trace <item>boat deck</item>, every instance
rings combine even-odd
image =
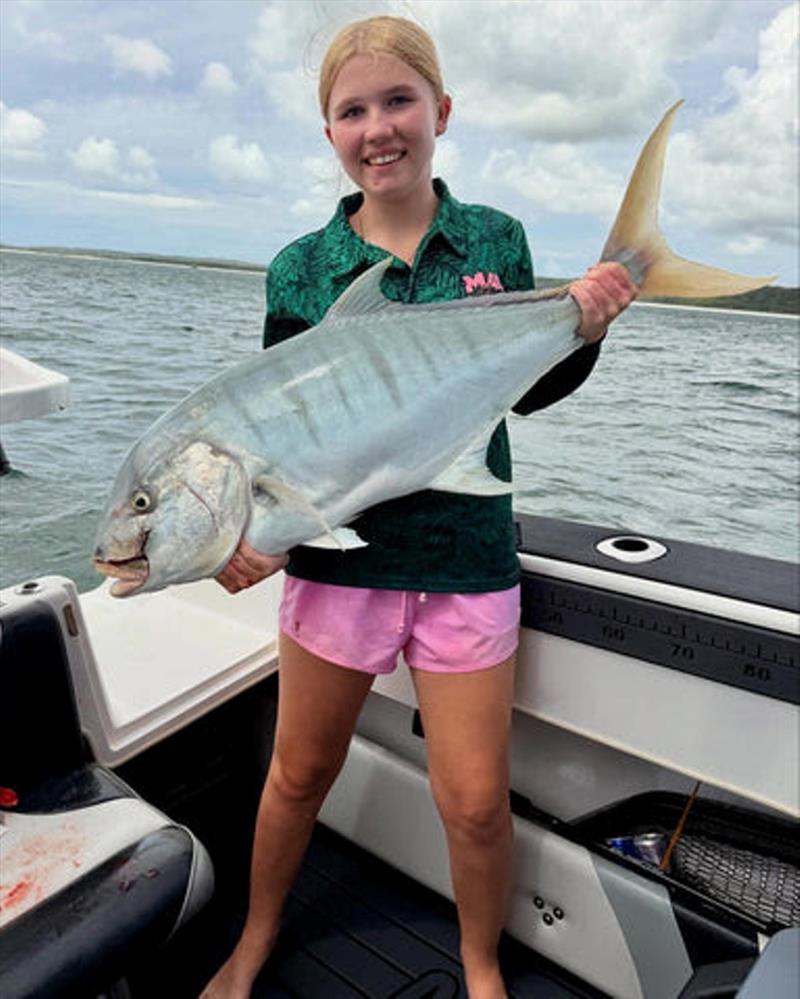
[[[467,999],[459,959],[455,910],[453,904],[319,824],[285,910],[284,926],[275,951],[255,983],[251,999]],[[238,912],[228,912],[222,930],[220,910],[197,920],[205,924],[180,943],[171,960],[130,981],[134,998],[160,996],[196,996],[204,981],[232,947],[244,914],[241,905]],[[501,960],[510,995],[516,999],[603,999],[603,994],[580,982],[508,937],[501,944]]]
[[[458,952],[457,922],[454,904],[319,822],[284,911],[283,928],[274,952],[254,985],[253,999],[467,999]],[[207,848],[215,865],[216,887],[212,902],[154,959],[129,978],[133,999],[194,999],[234,947],[246,915],[252,832],[275,724],[277,677],[272,676],[119,768],[119,775],[151,802],[194,831]],[[605,999],[603,994],[509,937],[501,943],[501,965],[513,999]]]

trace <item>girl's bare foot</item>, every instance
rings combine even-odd
[[[465,981],[469,999],[507,999],[507,994],[498,964],[468,967],[465,963],[464,968]]]
[[[242,937],[231,955],[200,994],[199,999],[249,999],[253,983],[271,951],[274,941],[274,935],[267,942],[251,943]]]
[[[232,956],[219,970],[213,978],[206,986],[200,995],[199,999],[249,999],[252,985],[255,976],[243,975],[238,971]]]

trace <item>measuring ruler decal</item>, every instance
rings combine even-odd
[[[522,577],[522,626],[563,637],[792,703],[800,703],[800,642],[794,636],[681,608],[673,608],[655,602],[527,572]]]

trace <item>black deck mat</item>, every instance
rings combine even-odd
[[[458,936],[454,905],[326,828],[318,826],[286,909],[284,925],[276,950],[253,988],[254,999],[467,999],[458,954]],[[513,940],[504,937],[501,947],[502,966],[510,994],[517,999],[600,999],[602,994],[573,978]]]

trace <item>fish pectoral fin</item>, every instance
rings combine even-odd
[[[486,456],[489,442],[496,428],[494,423],[489,432],[484,432],[442,473],[428,487],[434,490],[480,496],[494,496],[510,494],[513,489],[512,483],[498,479],[489,469],[486,463]]]
[[[367,546],[354,530],[345,527],[333,528],[327,521],[324,516],[307,498],[300,490],[291,486],[277,476],[266,474],[255,476],[252,482],[252,492],[255,503],[265,505],[279,504],[292,508],[318,524],[321,529],[321,534],[302,544],[312,547],[345,550]]]
[[[322,514],[307,498],[301,490],[293,487],[277,476],[264,473],[256,476],[252,479],[251,488],[254,502],[258,505],[267,506],[278,504],[292,508],[316,522],[322,529],[323,534],[329,535],[335,539],[335,533]]]
[[[330,550],[334,549],[345,550],[366,547],[368,543],[361,538],[354,529],[341,527],[329,531],[309,541],[304,542],[304,546]]]
[[[398,304],[386,298],[381,291],[380,284],[385,273],[394,259],[390,256],[371,267],[350,284],[347,288],[328,310],[323,321],[353,316],[365,315],[400,308]]]

